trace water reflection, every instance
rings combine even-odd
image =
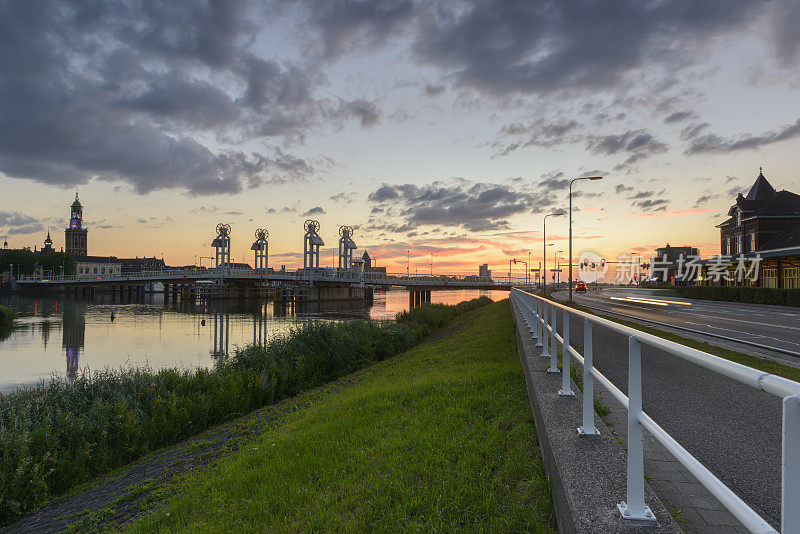
[[[0,329],[0,392],[10,390],[22,384],[31,384],[54,375],[73,379],[80,371],[110,368],[148,366],[154,369],[177,366],[190,369],[210,366],[239,347],[252,343],[264,343],[297,327],[316,321],[335,321],[364,318],[389,319],[408,307],[408,293],[404,291],[377,292],[373,302],[355,301],[306,302],[291,306],[251,299],[192,302],[168,299],[159,294],[142,297],[99,293],[91,299],[56,296],[46,297],[0,294],[0,304],[12,306],[19,318],[14,328]],[[507,297],[507,292],[450,291],[432,293],[433,302],[454,303],[486,294],[495,300]],[[52,342],[61,335],[61,345]]]

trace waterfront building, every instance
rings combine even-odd
[[[763,287],[783,288],[790,289],[800,287],[800,195],[784,190],[776,191],[760,170],[758,177],[746,196],[740,194],[728,212],[729,218],[717,226],[720,230],[720,251],[723,256],[744,254],[750,259],[760,256],[759,275],[755,285]]]
[[[76,271],[77,275],[89,276],[111,274],[122,274],[122,262],[117,258],[113,256],[82,256],[76,258]]]
[[[481,278],[491,278],[491,271],[488,267],[488,264],[481,264],[483,265],[479,265],[479,271],[478,276]]]
[[[366,250],[362,256],[363,264],[363,271],[365,272],[386,273],[386,267],[379,267],[373,264],[373,260]]]
[[[82,213],[82,205],[79,200],[77,191],[74,200],[71,206],[70,213],[70,222],[69,226],[65,231],[65,244],[66,252],[71,253],[74,257],[87,256],[88,252],[87,243],[87,229],[83,226]]]

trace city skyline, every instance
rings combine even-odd
[[[739,192],[746,193],[761,168],[776,189],[800,190],[791,152],[800,134],[795,109],[800,41],[792,29],[800,10],[793,2],[710,2],[701,9],[684,3],[553,6],[477,3],[463,7],[397,1],[369,5],[298,2],[291,7],[234,3],[136,9],[125,4],[95,8],[59,1],[60,10],[26,3],[5,4],[1,19],[28,30],[20,33],[7,26],[0,101],[8,111],[0,120],[0,182],[7,202],[0,212],[0,230],[12,246],[40,245],[50,228],[56,249],[62,246],[70,202],[77,186],[85,209],[90,255],[163,256],[170,265],[185,265],[209,254],[217,222],[232,224],[232,259],[251,262],[252,231],[262,227],[270,230],[270,266],[302,264],[303,220],[319,219],[326,244],[320,260],[327,265],[340,224],[355,227],[355,242],[391,271],[404,272],[407,249],[423,273],[431,259],[439,272],[474,272],[482,262],[502,272],[511,258],[541,260],[541,216],[567,207],[566,182],[575,176],[601,174],[604,181],[578,184],[574,201],[574,251],[591,250],[608,257],[631,251],[649,254],[666,243],[697,246],[705,256],[719,251],[718,225]],[[548,222],[548,241],[566,244],[566,217]],[[193,32],[179,31],[190,20]]]

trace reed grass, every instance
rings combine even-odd
[[[13,324],[13,323],[17,316],[15,312],[10,308],[4,305],[0,305],[0,326],[7,326]]]
[[[155,371],[147,368],[109,370],[82,373],[71,383],[56,377],[35,387],[0,396],[0,526],[27,514],[85,481],[119,467],[162,447],[173,444],[214,425],[305,391],[402,352],[444,326],[457,315],[492,302],[486,297],[454,306],[428,305],[398,315],[396,322],[357,321],[338,323],[317,323],[293,330],[290,334],[261,345],[252,345],[239,349],[228,359],[209,369],[186,370],[174,368]]]

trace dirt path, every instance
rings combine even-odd
[[[182,475],[191,469],[204,468],[228,452],[234,452],[261,434],[265,428],[289,414],[312,404],[322,397],[358,381],[363,373],[358,372],[342,379],[210,429],[183,442],[157,452],[93,483],[84,490],[54,502],[35,513],[5,527],[2,532],[9,534],[62,532],[68,530],[88,531],[115,530],[134,521],[147,513],[154,502],[166,496],[158,493],[164,483]]]

